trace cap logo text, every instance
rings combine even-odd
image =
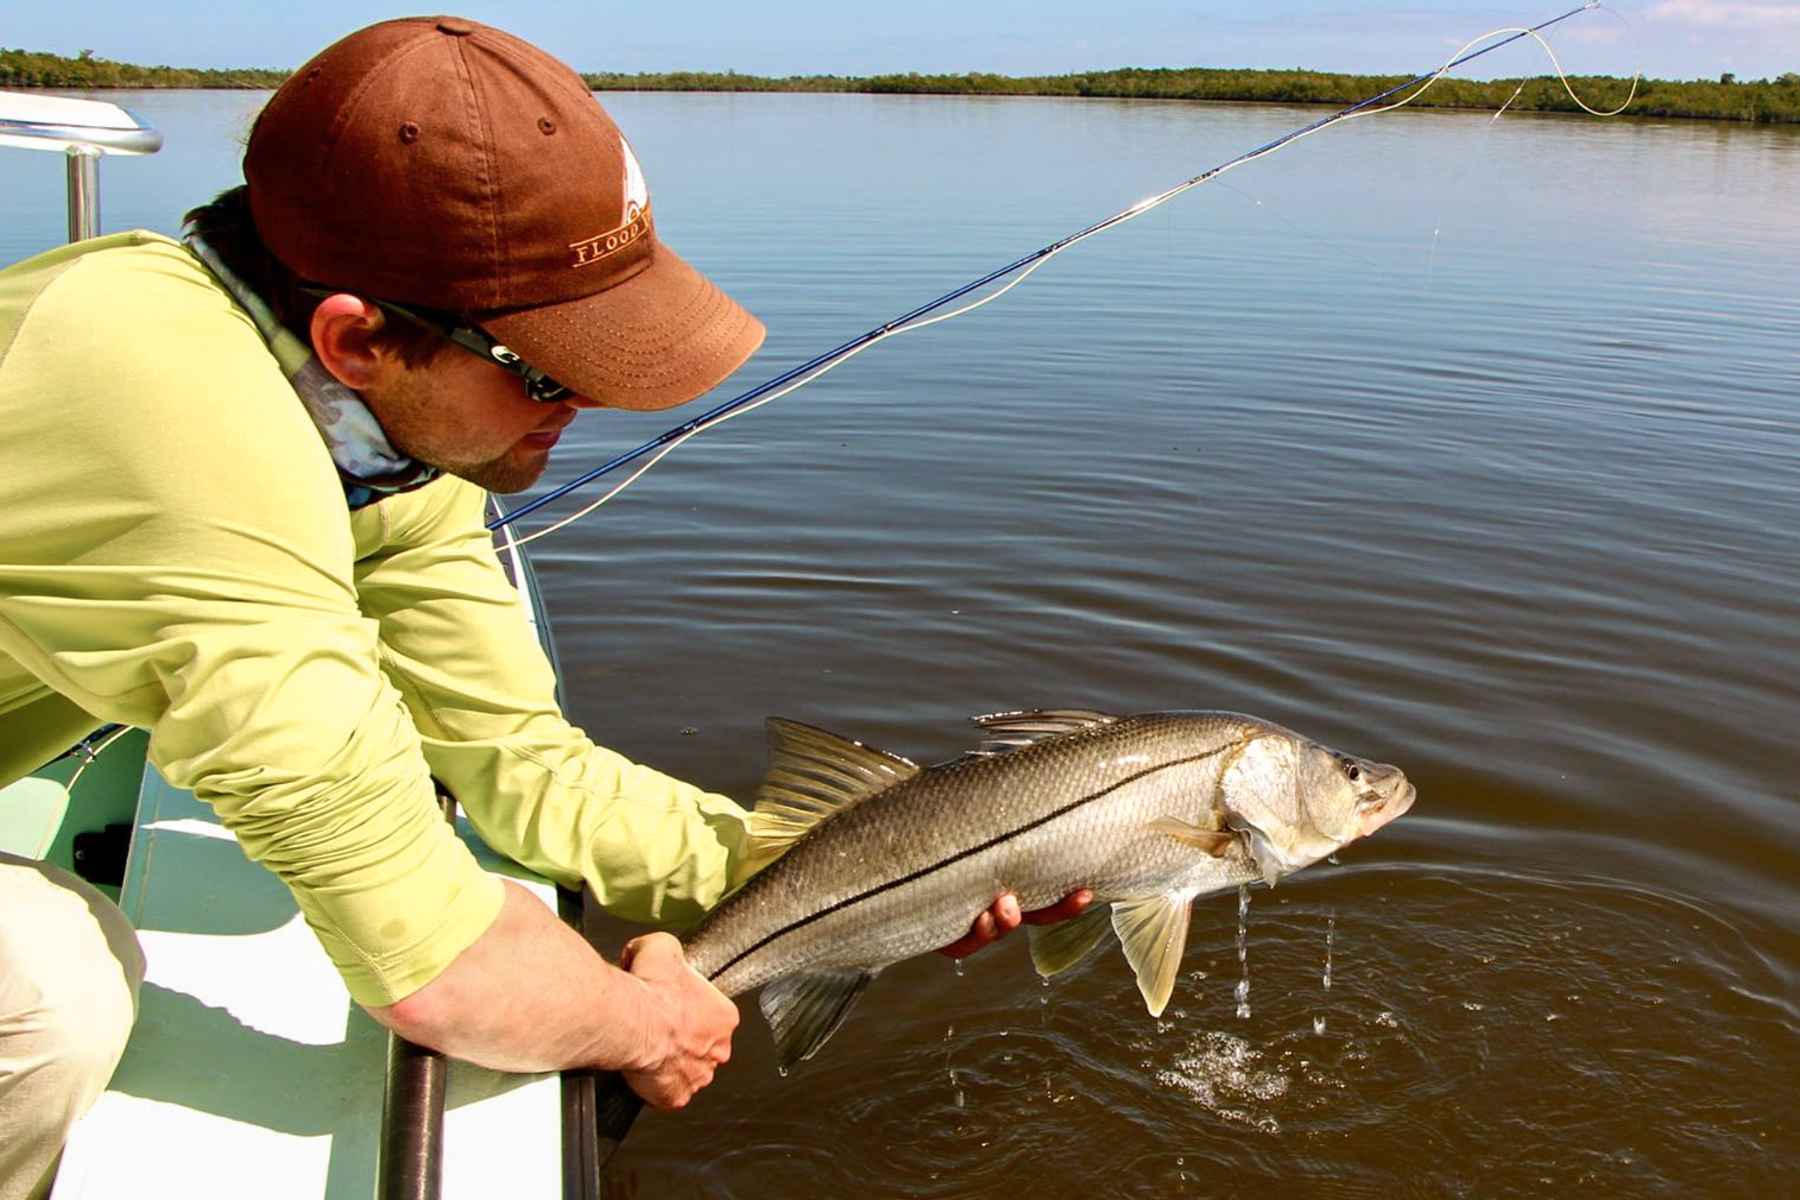
[[[613,230],[570,244],[573,268],[580,268],[596,263],[636,242],[651,231],[651,214],[648,205],[639,210],[634,204],[627,212],[627,220]]]

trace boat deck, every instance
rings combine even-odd
[[[208,807],[146,770],[120,903],[144,945],[148,966],[136,1029],[109,1089],[77,1127],[66,1150],[52,1200],[94,1200],[136,1194],[205,1200],[254,1194],[367,1199],[376,1170],[388,1036],[353,1001],[276,876],[248,860]],[[561,1091],[557,1075],[509,1075],[451,1062],[445,1120],[443,1197],[561,1196]],[[487,868],[524,882],[555,908],[552,885],[489,851],[462,822],[459,831]]]

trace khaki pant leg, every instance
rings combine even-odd
[[[145,968],[137,938],[120,909],[85,881],[53,865],[0,853],[0,1200],[35,1200],[47,1193],[68,1132],[103,1091],[122,1054],[135,1017],[137,992]]]

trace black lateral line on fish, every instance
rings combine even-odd
[[[714,980],[739,962],[780,938],[845,908],[897,887],[903,886],[1055,820],[1084,805],[1103,798],[1111,793],[1160,771],[1207,760],[1244,743],[1237,739],[1204,752],[1153,766],[1118,781],[1097,792],[1079,798],[1035,820],[896,879],[889,881],[823,908],[765,936],[729,960],[708,976],[709,981]]]

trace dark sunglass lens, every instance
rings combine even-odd
[[[570,389],[548,376],[541,375],[529,380],[528,392],[533,400],[544,403],[548,403],[562,400],[570,393]]]

